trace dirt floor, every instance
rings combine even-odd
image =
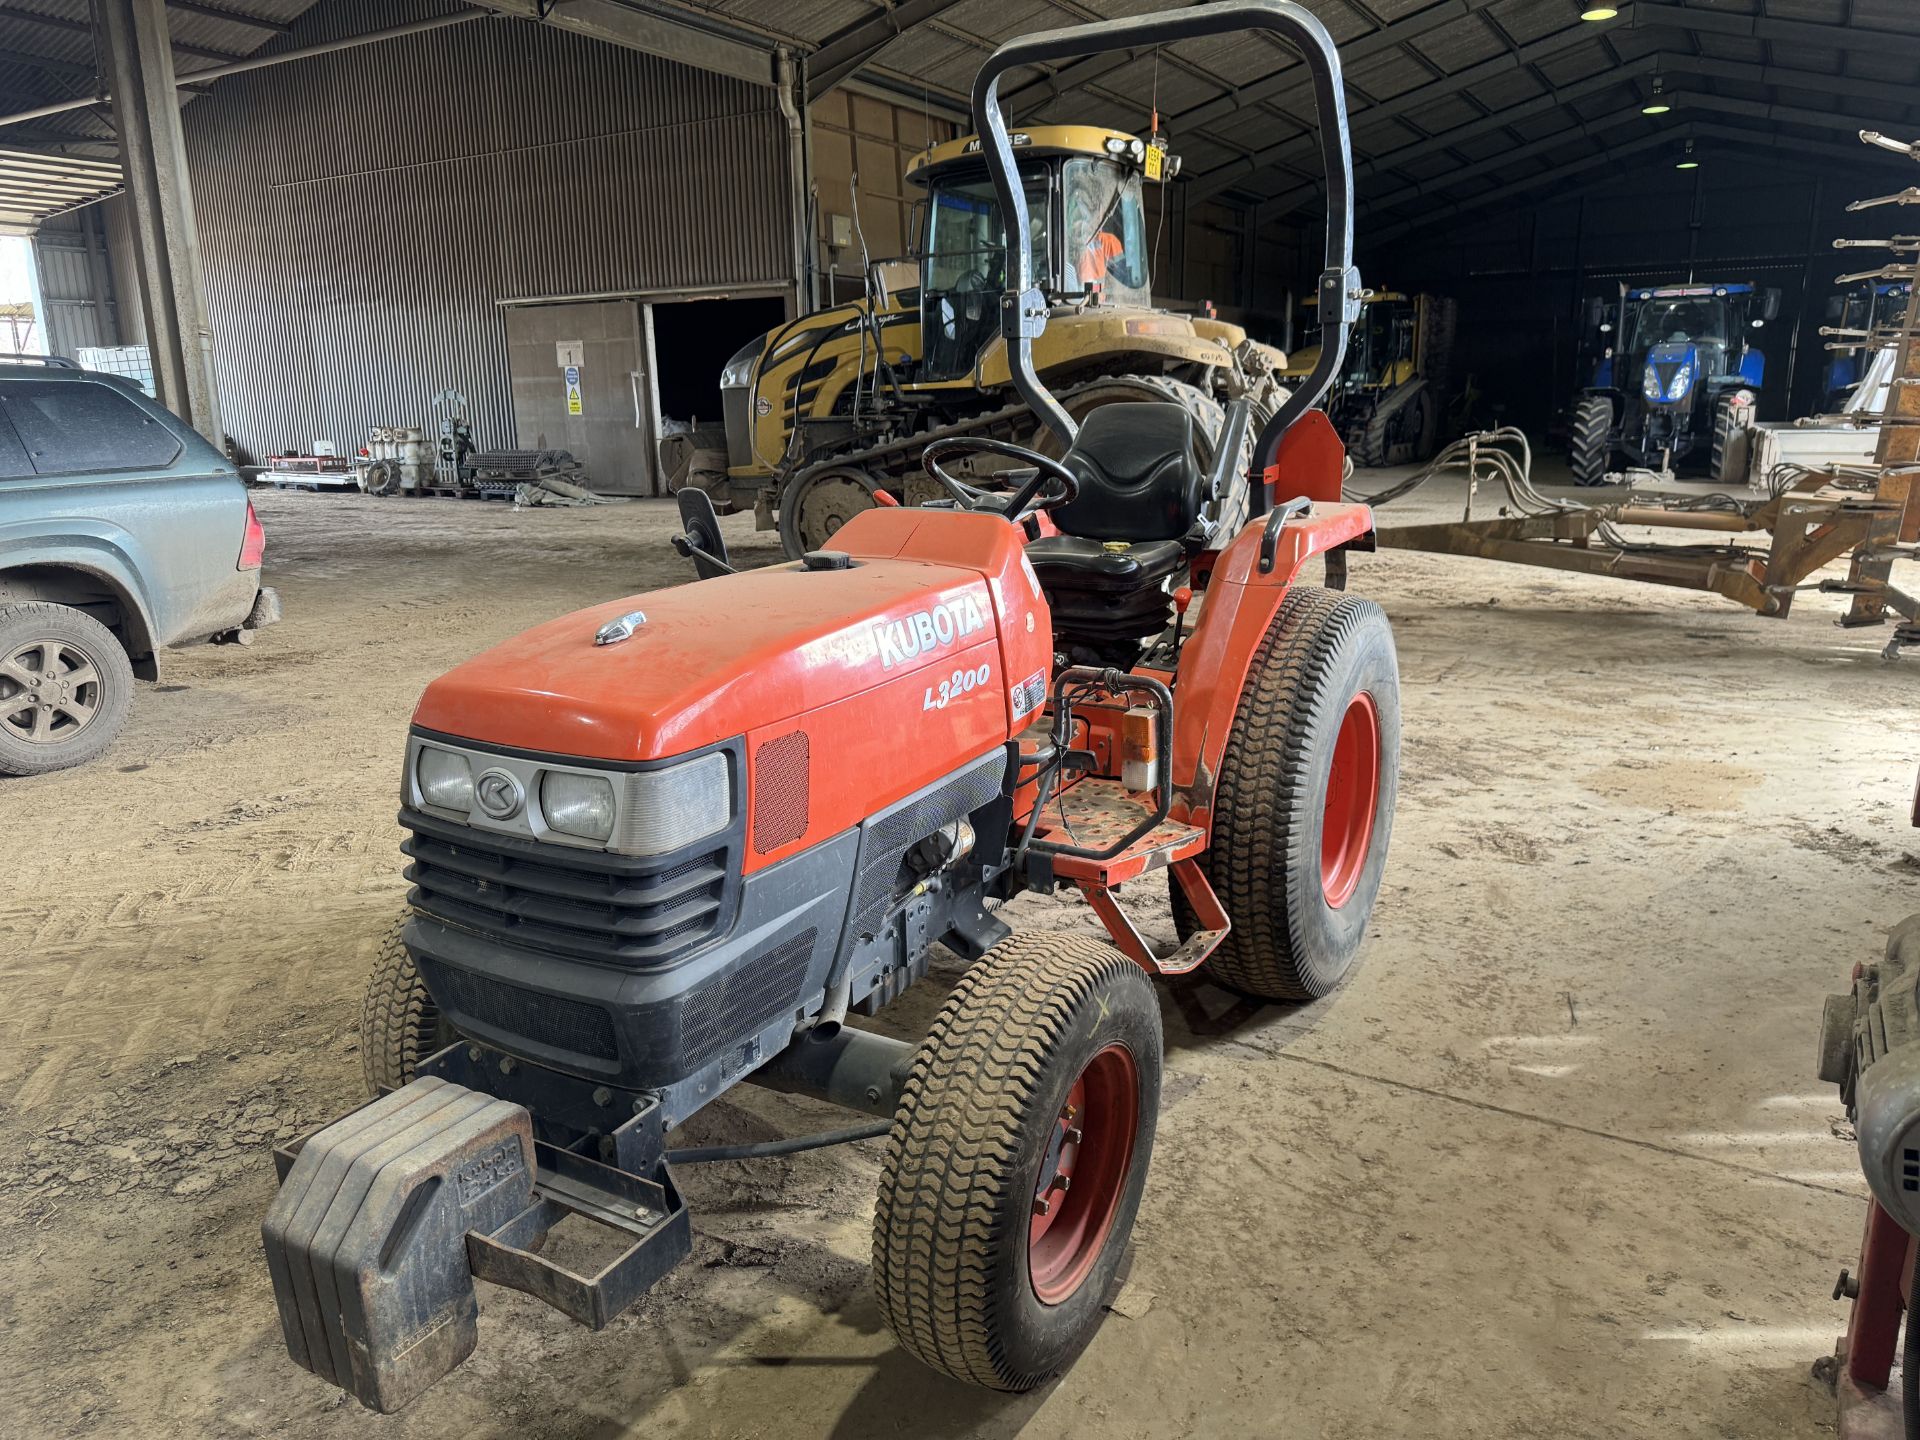
[[[1832,1398],[1808,1373],[1845,1321],[1829,1290],[1857,1244],[1864,1191],[1837,1099],[1811,1075],[1820,1002],[1917,902],[1920,838],[1905,823],[1920,744],[1920,658],[1883,663],[1884,634],[1834,629],[1835,599],[1810,595],[1791,622],[1762,621],[1715,598],[1402,553],[1356,558],[1352,583],[1392,614],[1405,684],[1403,778],[1388,877],[1362,964],[1341,994],[1307,1008],[1258,1008],[1200,982],[1164,988],[1170,1083],[1129,1281],[1092,1349],[1062,1381],[1026,1398],[982,1394],[939,1379],[891,1346],[868,1290],[866,1254],[878,1145],[689,1173],[696,1254],[608,1332],[593,1336],[524,1297],[482,1286],[481,1350],[408,1414],[374,1417],[287,1361],[258,1240],[274,1181],[267,1147],[360,1101],[356,1016],[373,942],[403,905],[394,809],[406,716],[423,684],[456,661],[555,612],[682,579],[667,504],[517,514],[500,505],[268,493],[259,498],[287,620],[253,647],[170,655],[107,759],[81,771],[0,784],[8,879],[0,900],[0,1415],[14,1436],[1381,1436],[1812,1436],[1831,1433]],[[694,1132],[760,1136],[822,1126],[825,1108],[746,1089]],[[884,1020],[902,1035],[923,1024],[957,971],[950,961]],[[1022,900],[1028,919],[1092,929],[1084,908]],[[1458,490],[1395,509],[1416,520],[1457,510]],[[773,559],[770,541],[729,520],[743,559]]]

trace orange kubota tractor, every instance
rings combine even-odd
[[[730,570],[705,496],[683,494],[697,582],[597,606],[545,624],[460,666],[428,687],[407,738],[403,803],[411,910],[382,949],[365,1003],[362,1052],[377,1099],[277,1154],[283,1181],[263,1232],[291,1358],[383,1412],[402,1406],[465,1359],[476,1343],[475,1277],[524,1291],[599,1329],[690,1251],[690,1227],[675,1168],[886,1136],[872,1241],[879,1310],[905,1348],[945,1373],[1004,1391],[1030,1389],[1067,1365],[1094,1336],[1148,1180],[1162,1075],[1161,1016],[1149,979],[1195,972],[1258,999],[1293,1000],[1329,993],[1356,958],[1386,863],[1400,746],[1396,658],[1387,618],[1372,602],[1294,583],[1308,557],[1372,547],[1371,512],[1339,501],[1341,449],[1315,404],[1337,372],[1362,289],[1351,263],[1351,176],[1339,63],[1325,28],[1290,0],[1235,0],[1037,34],[997,50],[976,80],[974,107],[1009,236],[1002,318],[1018,390],[1062,442],[1063,459],[977,436],[929,444],[923,464],[950,499],[928,508],[879,507],[849,519],[829,551],[749,574]],[[1258,434],[1252,519],[1221,546],[1216,513],[1244,449],[1222,442],[1202,469],[1185,407],[1153,402],[1104,406],[1077,426],[1036,376],[1030,349],[1048,319],[997,86],[1011,68],[1252,28],[1274,31],[1301,51],[1314,84],[1330,198],[1320,367]],[[753,1145],[669,1149],[668,1134],[742,1080],[813,1095],[879,1118],[861,1126]],[[854,1027],[923,977],[936,943],[972,963],[918,1046]],[[1111,937],[1009,931],[997,902],[1064,886],[1081,892]],[[621,1239],[621,1253],[587,1274],[541,1252],[547,1232],[567,1215],[600,1223]],[[1018,465],[1013,489],[983,493],[951,477],[943,464],[982,446]],[[1142,891],[1170,884],[1180,942],[1157,950],[1128,917]]]

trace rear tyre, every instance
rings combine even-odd
[[[1146,1179],[1154,1136],[1162,1071],[1162,1031],[1156,996],[1144,972],[1111,946],[1090,936],[1023,931],[1004,942],[966,973],[919,1047],[895,1121],[879,1186],[874,1225],[873,1275],[880,1312],[904,1348],[934,1368],[965,1381],[1003,1391],[1029,1391],[1068,1365],[1091,1341],[1129,1237]]]
[[[1612,426],[1612,403],[1604,396],[1588,396],[1581,399],[1575,407],[1569,446],[1569,464],[1574,484],[1590,488],[1605,484],[1610,456],[1609,436]]]
[[[89,762],[106,750],[123,728],[131,703],[133,680],[131,663],[119,640],[103,625],[80,610],[48,601],[0,606],[0,775],[25,776],[52,772]]]
[[[1357,954],[1381,883],[1396,802],[1399,729],[1397,661],[1388,617],[1370,600],[1296,585],[1255,655],[1228,739],[1215,792],[1211,842],[1201,861],[1232,922],[1232,930],[1204,967],[1211,978],[1242,993],[1266,1000],[1304,1000],[1325,996],[1345,977]],[[1175,918],[1184,938],[1194,925],[1178,885],[1173,886]]]
[[[429,994],[402,937],[405,919],[396,922],[382,938],[364,996],[361,1026],[361,1060],[369,1094],[376,1095],[412,1082],[419,1062],[451,1044],[458,1037]]]

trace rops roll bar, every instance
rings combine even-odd
[[[1341,67],[1333,40],[1318,18],[1294,0],[1222,0],[1155,15],[1104,21],[1046,31],[1008,42],[991,55],[976,78],[972,100],[975,123],[1005,221],[1008,287],[1001,299],[1001,333],[1008,345],[1011,377],[1020,395],[1064,445],[1071,445],[1078,427],[1034,371],[1031,346],[1047,325],[1048,297],[1033,282],[1027,206],[1023,188],[1015,183],[1015,160],[998,94],[1001,77],[1018,67],[1192,39],[1231,31],[1262,29],[1277,32],[1301,53],[1313,82],[1328,200],[1324,267],[1317,286],[1323,345],[1313,372],[1261,430],[1252,467],[1256,475],[1274,462],[1280,439],[1297,418],[1321,399],[1340,370],[1350,328],[1359,319],[1361,284],[1352,263],[1353,209],[1352,165]]]

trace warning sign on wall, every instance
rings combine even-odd
[[[583,413],[582,397],[579,379],[579,367],[575,365],[567,365],[564,372],[567,391],[567,410],[570,415],[578,416]]]

